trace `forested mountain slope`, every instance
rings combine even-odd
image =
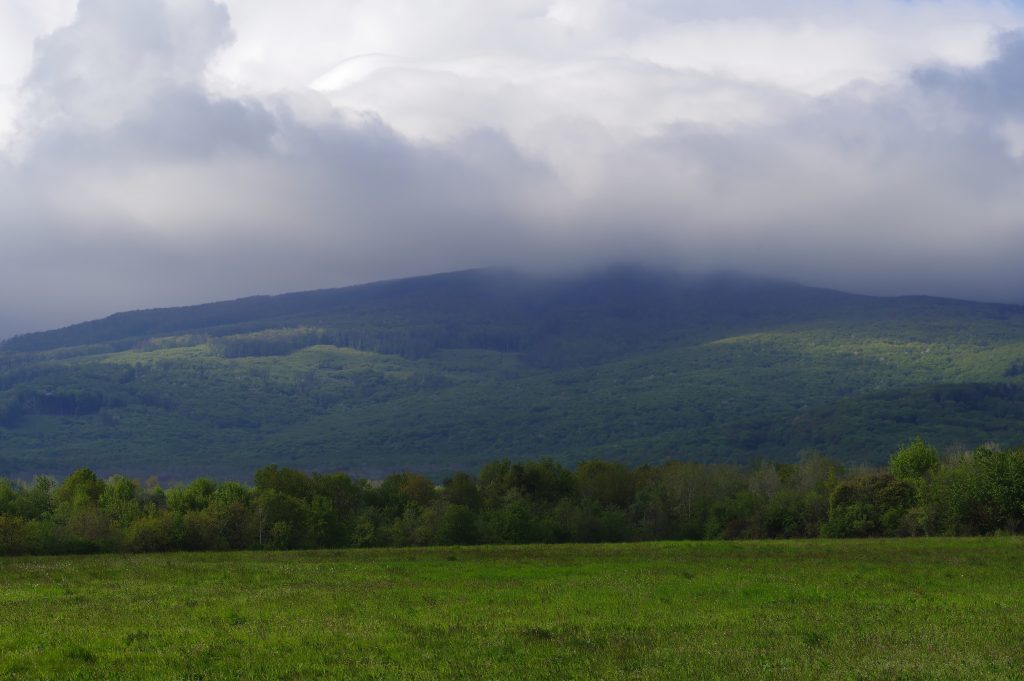
[[[0,344],[0,475],[61,474],[84,464],[99,470],[184,478],[200,474],[245,478],[258,466],[272,462],[308,469],[340,469],[370,476],[407,467],[438,476],[497,458],[551,457],[568,462],[597,455],[635,463],[672,457],[741,462],[759,456],[790,460],[809,447],[851,462],[881,462],[900,443],[919,433],[942,446],[1024,442],[1024,307],[918,297],[875,298],[737,276],[691,277],[624,266],[584,276],[541,278],[498,271],[468,271],[338,289],[258,297],[191,307],[129,312],[59,330],[16,337]]]

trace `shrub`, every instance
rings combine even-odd
[[[177,548],[181,545],[183,530],[181,522],[176,515],[169,513],[163,513],[156,516],[149,516],[138,518],[126,529],[126,548],[131,551],[138,552],[169,551]]]
[[[0,555],[17,555],[28,553],[30,549],[29,535],[26,521],[20,518],[6,515],[0,515]]]
[[[899,449],[890,459],[890,472],[895,478],[903,480],[914,480],[923,478],[927,474],[939,468],[939,459],[936,449],[924,442],[920,437],[912,442]]]

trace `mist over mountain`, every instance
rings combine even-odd
[[[827,0],[811,3],[516,0],[509,3],[309,0],[300,8],[258,0],[41,0],[0,4],[0,339],[0,471],[57,473],[79,464],[145,472],[244,475],[261,461],[372,471],[407,466],[440,474],[499,456],[612,457],[644,462],[666,456],[739,461],[754,456],[793,457],[812,447],[852,461],[872,461],[910,435],[929,434],[941,444],[1018,438],[1019,313],[1024,297],[1024,99],[1024,8],[1018,2]]]
[[[508,338],[495,337],[496,349],[527,348],[555,336],[585,337],[595,330],[589,326],[572,326],[569,322],[578,316],[614,326],[614,335],[625,334],[634,343],[643,343],[651,324],[683,334],[699,334],[708,325],[753,327],[778,314],[821,314],[822,309],[855,300],[855,296],[775,280],[730,273],[695,275],[637,265],[617,265],[577,274],[542,275],[506,270],[475,270],[372,283],[353,287],[244,298],[185,307],[131,311],[50,331],[25,334],[4,341],[0,347],[9,351],[35,351],[109,343],[126,343],[155,336],[198,332],[222,335],[239,330],[256,330],[279,327],[282,319],[316,321],[340,332],[349,327],[346,315],[385,311],[396,316],[390,324],[397,334],[415,334],[425,322],[436,335],[429,347],[458,347],[467,342],[457,329],[472,335],[491,325],[511,330]],[[810,308],[781,312],[768,302],[782,293],[810,302]],[[398,354],[416,354],[413,350],[398,350]],[[658,343],[657,333],[649,339]]]
[[[43,0],[0,7],[0,338],[119,312],[491,266],[572,272],[624,259],[700,272],[730,270],[868,294],[921,294],[1024,303],[1024,275],[1016,260],[1024,248],[1024,112],[1021,108],[1024,8],[1011,2],[900,2],[884,0],[760,3],[534,1],[489,4],[455,1],[444,8],[399,0],[368,4],[313,0],[299,12],[278,3],[231,0]]]

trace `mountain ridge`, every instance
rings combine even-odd
[[[879,298],[738,275],[693,276],[636,267],[618,267],[584,275],[543,278],[501,270],[475,270],[198,305],[126,312],[65,328],[16,336],[0,345],[0,474],[62,473],[77,465],[166,476],[204,474],[241,478],[267,462],[375,474],[406,467],[441,476],[497,458],[549,456],[567,461],[602,455],[637,464],[672,457],[741,462],[757,457],[792,459],[805,449],[819,449],[854,463],[881,460],[895,443],[929,433],[944,447],[997,436],[1011,445],[1024,438],[1024,416],[1017,408],[1018,393],[999,386],[1020,384],[1024,368],[1024,306],[918,296]]]
[[[121,311],[95,319],[78,322],[55,328],[19,333],[0,340],[0,352],[36,351],[64,347],[57,341],[40,345],[38,339],[57,339],[66,333],[115,324],[122,320],[129,320],[155,315],[183,315],[232,307],[253,308],[263,303],[268,307],[304,299],[332,299],[346,295],[404,287],[414,282],[418,284],[432,280],[441,280],[455,277],[497,275],[505,277],[521,277],[523,281],[554,281],[572,279],[568,276],[559,277],[521,274],[513,270],[482,268],[463,270],[411,277],[378,280],[346,286],[294,291],[272,294],[257,294],[235,298],[183,305],[143,308]],[[850,292],[820,286],[810,285],[773,277],[762,277],[729,272],[716,272],[711,274],[683,276],[683,280],[696,281],[740,282],[791,288],[860,300],[924,302],[943,305],[961,305],[984,306],[995,310],[1024,311],[1024,304],[986,301],[922,294],[878,295]],[[180,326],[153,328],[148,327],[133,335],[95,338],[95,343],[163,333],[198,331],[208,327],[199,316],[193,323]],[[261,318],[245,317],[226,321],[216,326],[225,326]],[[628,271],[642,271],[646,268],[638,267],[610,268],[603,272]],[[260,315],[265,318],[273,317],[269,312]],[[656,270],[666,274],[672,270]]]

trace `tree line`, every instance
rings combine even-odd
[[[520,462],[498,461],[485,466],[476,476],[460,472],[438,485],[422,475],[403,471],[378,482],[354,479],[343,473],[311,474],[272,465],[258,470],[252,486],[203,478],[164,489],[153,480],[144,482],[116,475],[106,480],[83,468],[59,482],[41,475],[29,484],[0,479],[0,555],[133,551],[330,548],[339,547],[576,542],[609,542],[682,539],[969,535],[1024,531],[1024,449],[985,447],[940,459],[936,449],[919,439],[899,449],[883,469],[847,469],[827,457],[810,453],[794,464],[763,462],[748,467],[675,461],[636,468],[594,459],[570,469],[550,459]]]

